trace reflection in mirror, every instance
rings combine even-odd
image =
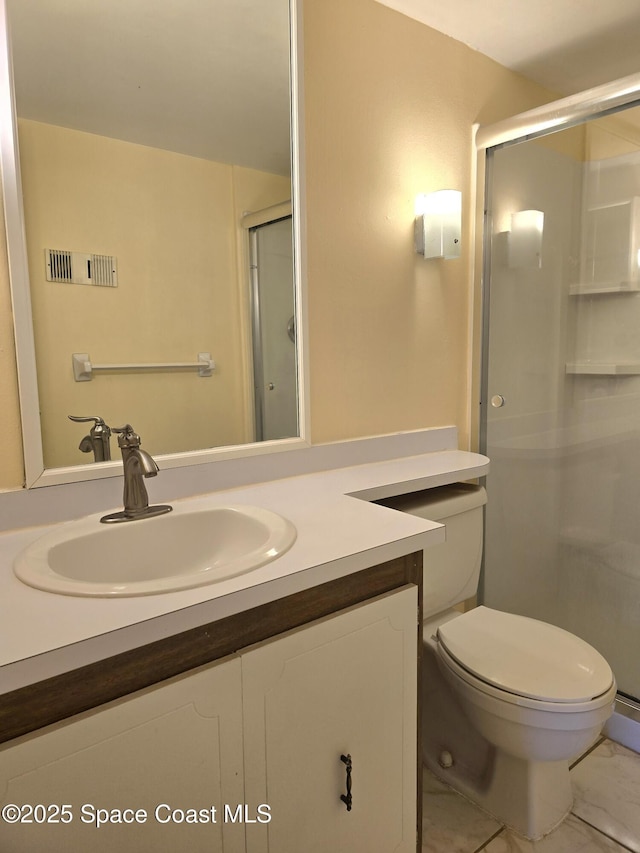
[[[297,409],[295,371],[295,322],[293,290],[289,284],[293,277],[293,259],[291,249],[291,214],[276,219],[272,213],[256,222],[256,215],[245,217],[245,227],[249,227],[250,247],[250,266],[252,274],[252,342],[255,396],[255,419],[256,439],[262,441],[297,434]]]
[[[275,0],[251,12],[252,0],[184,0],[178,6],[170,0],[113,0],[108,4],[7,0],[12,46],[21,180],[44,468],[61,469],[98,461],[87,423],[73,423],[68,416],[102,418],[108,428],[131,422],[153,455],[182,454],[191,463],[190,452],[299,436],[297,336],[291,334],[299,307],[294,281],[290,114],[290,17],[288,0]]]

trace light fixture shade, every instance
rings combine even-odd
[[[509,268],[542,268],[542,242],[544,226],[544,215],[542,211],[530,209],[516,212],[511,214],[511,228],[509,233],[508,254]]]
[[[442,190],[419,196],[416,201],[415,240],[416,252],[423,255],[426,259],[437,258],[451,259],[460,257],[461,249],[461,223],[462,193],[456,190]]]

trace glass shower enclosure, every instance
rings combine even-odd
[[[483,350],[480,398],[480,449],[491,458],[481,600],[489,606],[552,622],[584,638],[609,659],[622,694],[633,700],[640,699],[640,110],[640,76],[591,91],[478,132],[479,149],[485,152],[485,238],[483,268]]]

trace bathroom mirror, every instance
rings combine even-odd
[[[18,365],[27,487],[116,475],[122,470],[115,435],[111,439],[111,461],[99,462],[85,437],[92,423],[73,423],[67,415],[103,418],[111,428],[130,421],[162,468],[194,464],[223,456],[270,452],[304,444],[303,294],[301,288],[296,50],[298,35],[295,0],[180,0],[113,0],[109,3],[2,0],[1,158]]]

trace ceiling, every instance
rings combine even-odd
[[[212,0],[37,0],[8,0],[18,116],[226,163],[232,163],[286,176],[290,168],[289,97],[289,0]]]
[[[430,26],[462,42],[560,95],[572,94],[640,71],[640,1],[635,0],[377,0],[382,3]]]

